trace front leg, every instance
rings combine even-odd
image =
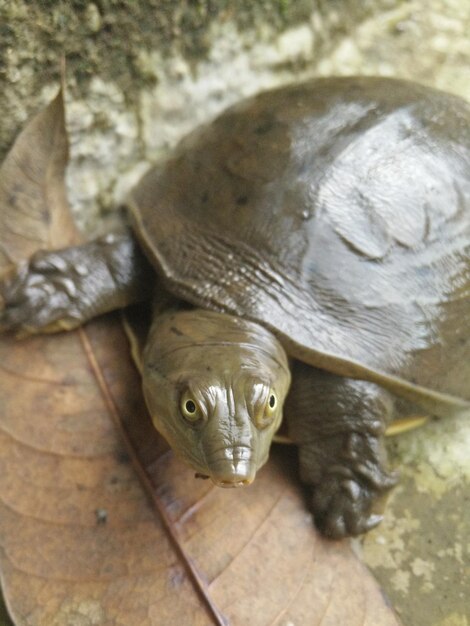
[[[0,285],[0,331],[14,331],[18,336],[41,332],[55,332],[74,328],[98,315],[150,297],[154,274],[139,248],[131,232],[126,230],[122,233],[107,235],[85,244],[56,251],[39,251],[28,262],[19,268],[14,276]]]
[[[290,438],[298,445],[301,479],[312,489],[311,506],[316,525],[327,537],[336,538],[358,535],[376,526],[383,517],[377,513],[377,506],[396,481],[396,477],[386,470],[386,453],[384,445],[384,432],[393,412],[393,402],[387,391],[370,382],[343,378],[296,362],[294,367],[292,388],[286,401],[285,412]]]

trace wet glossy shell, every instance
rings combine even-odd
[[[133,192],[130,203],[137,234],[172,292],[196,305],[234,313],[262,323],[276,333],[292,356],[338,374],[373,380],[439,414],[470,410],[470,107],[461,99],[410,83],[377,78],[340,78],[318,80],[265,93],[238,105],[182,142],[170,159],[150,171]]]

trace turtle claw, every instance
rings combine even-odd
[[[0,284],[0,332],[14,332],[18,337],[39,332],[51,332],[75,325],[73,320],[80,318],[79,304],[76,297],[76,290],[71,280],[67,275],[69,270],[67,263],[56,253],[43,252],[38,252],[31,258],[30,262],[19,267],[14,275]]]
[[[376,527],[381,523],[383,519],[383,515],[377,514],[371,514],[365,523],[365,531],[367,531],[371,530]]]
[[[20,322],[22,309],[21,304],[21,298],[18,287],[19,283],[22,282],[24,274],[24,267],[22,266],[14,277],[0,283],[0,332],[7,332],[14,329]]]
[[[330,539],[339,539],[350,536],[355,536],[365,533],[378,525],[383,519],[382,515],[372,512],[374,506],[381,496],[395,484],[394,478],[384,473],[382,484],[372,485],[359,479],[346,478],[333,474],[323,478],[321,483],[314,488],[311,502],[311,506],[315,522],[320,531]]]

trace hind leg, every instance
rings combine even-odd
[[[286,401],[285,412],[290,438],[298,445],[301,479],[312,489],[310,502],[316,525],[327,536],[333,538],[355,535],[365,532],[378,524],[383,517],[377,513],[377,506],[382,498],[396,482],[395,476],[387,471],[387,462],[384,444],[384,433],[393,413],[393,402],[388,392],[372,383],[340,377],[297,362],[294,366],[292,388]]]

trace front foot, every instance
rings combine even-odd
[[[316,525],[325,536],[332,539],[339,539],[350,536],[356,536],[366,532],[377,526],[382,520],[383,516],[376,512],[377,506],[391,488],[395,485],[397,480],[395,475],[386,473],[379,467],[375,468],[374,475],[362,475],[358,472],[352,472],[350,468],[342,467],[332,467],[324,474],[320,483],[314,487],[311,499],[311,507]]]
[[[42,332],[53,332],[70,329],[79,325],[82,319],[79,284],[81,279],[81,267],[67,260],[63,253],[45,252],[36,252],[28,263],[20,267],[16,274],[5,283],[0,283],[0,332],[10,331],[20,336]]]
[[[397,475],[386,470],[386,455],[383,437],[385,426],[379,419],[368,424],[362,424],[362,431],[340,432],[321,436],[318,432],[316,439],[300,446],[299,451],[300,468],[302,480],[313,489],[310,504],[316,526],[325,536],[335,539],[362,534],[378,525],[382,519],[383,502],[384,497],[397,481]]]

